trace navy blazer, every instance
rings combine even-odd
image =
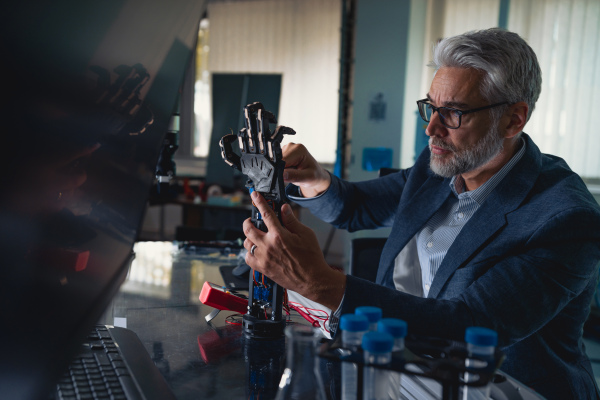
[[[527,150],[521,159],[498,185],[464,227],[448,251],[433,281],[427,298],[416,297],[396,290],[393,281],[394,260],[398,254],[451,194],[449,180],[436,176],[429,169],[430,149],[425,149],[411,168],[375,180],[351,183],[332,177],[332,185],[322,196],[297,202],[323,220],[350,231],[391,226],[391,232],[383,250],[375,284],[349,275],[341,314],[354,312],[356,307],[365,305],[382,307],[384,316],[407,320],[410,333],[463,340],[465,329],[470,326],[482,326],[497,330],[499,337],[499,346],[507,356],[500,369],[551,399],[585,399],[598,397],[598,389],[581,339],[583,328],[597,284],[600,255],[600,208],[580,178],[558,157],[542,154],[528,135],[523,134]]]

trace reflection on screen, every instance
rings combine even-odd
[[[0,199],[0,250],[3,258],[0,285],[0,307],[3,325],[11,327],[2,331],[0,373],[0,386],[7,398],[42,398],[34,393],[51,373],[59,374],[78,344],[75,338],[82,337],[99,317],[125,277],[154,176],[159,150],[178,96],[182,78],[192,51],[204,5],[204,1],[180,0],[175,1],[111,0],[99,2],[58,0],[50,2],[10,2],[4,6],[0,28],[0,51],[1,97],[4,177]]]

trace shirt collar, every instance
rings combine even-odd
[[[515,155],[495,174],[481,186],[474,190],[465,192],[465,185],[463,177],[461,175],[457,175],[452,178],[449,184],[452,191],[457,198],[469,197],[480,205],[484,202],[487,197],[492,191],[522,157],[525,152],[525,141],[521,138],[522,145]]]

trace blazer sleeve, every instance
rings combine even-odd
[[[585,314],[589,304],[571,302],[585,290],[596,286],[600,253],[600,218],[597,210],[584,207],[575,207],[561,212],[540,224],[526,240],[516,240],[511,249],[501,258],[496,258],[488,265],[482,266],[483,273],[458,295],[447,299],[420,298],[350,276],[347,277],[347,285],[341,314],[352,313],[357,306],[366,305],[381,307],[384,311],[384,317],[396,317],[407,321],[410,333],[432,336],[442,336],[449,339],[462,340],[466,328],[473,325],[489,327],[499,333],[499,346],[506,346],[521,340],[541,329],[566,308],[573,307],[565,313],[563,323],[568,323],[575,313]]]
[[[345,181],[331,174],[332,183],[326,192],[314,198],[303,198],[295,185],[289,185],[286,189],[287,195],[300,206],[308,208],[312,214],[338,228],[345,229],[351,232],[363,229],[373,229],[391,226],[408,177],[411,169],[407,169],[376,179],[353,183]]]

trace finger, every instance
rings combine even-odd
[[[248,260],[250,260],[254,257],[256,257],[256,256],[255,252],[258,250],[258,246],[253,243],[247,239],[246,239],[244,243],[244,246],[247,251],[245,257],[246,262],[249,266],[250,265]],[[252,250],[254,247],[254,253]]]
[[[285,203],[282,207],[282,218],[283,224],[287,230],[293,233],[297,233],[302,230],[304,226],[295,216],[290,205]]]
[[[252,242],[247,239],[246,239],[244,243],[244,246],[247,251],[245,255],[244,259],[247,265],[249,265],[253,270],[256,266],[255,265],[255,261],[257,261],[255,254],[252,254],[251,250],[254,245]],[[256,247],[255,252],[257,249]]]
[[[298,144],[291,142],[281,146],[282,154],[282,158],[286,163],[287,166],[293,166],[297,165],[300,158],[298,150]]]
[[[315,178],[314,170],[308,169],[300,169],[286,168],[283,173],[284,181],[293,183],[298,185],[304,183],[308,182],[312,182]]]
[[[266,226],[269,231],[278,231],[282,229],[281,225],[275,213],[267,203],[263,196],[259,192],[255,191],[251,193],[253,203],[257,208],[261,215],[264,222]]]
[[[252,244],[257,244],[257,246],[263,243],[265,232],[262,231],[255,227],[250,218],[249,218],[244,221],[243,226],[243,231],[246,237],[246,239],[244,243],[244,247],[249,251]],[[246,246],[246,242],[250,243],[250,246]]]
[[[290,143],[282,146],[282,158],[285,163],[285,168],[293,168],[304,169],[310,167],[310,162],[313,161],[312,157],[304,145],[294,143]]]

